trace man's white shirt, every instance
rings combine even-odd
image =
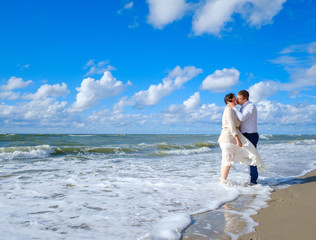
[[[241,107],[239,111],[238,110],[235,106],[235,108],[233,108],[236,114],[236,116],[241,122],[241,132],[244,133],[256,133],[258,132],[257,127],[257,109],[255,105],[252,102],[248,101],[241,106]]]

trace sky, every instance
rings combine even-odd
[[[226,94],[246,89],[250,94],[250,100],[256,104],[258,111],[258,128],[260,134],[316,134],[316,2],[312,0],[105,0],[44,0],[0,0],[0,133],[68,133],[87,134],[91,133],[110,134],[218,134],[221,130],[221,119],[225,105],[223,99]]]

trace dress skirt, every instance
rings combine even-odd
[[[219,143],[222,151],[222,166],[230,166],[235,163],[239,162],[245,165],[256,166],[262,171],[264,170],[264,166],[262,162],[262,160],[257,150],[251,142],[246,138],[242,135],[240,137],[243,146],[241,147],[235,144],[231,143]]]

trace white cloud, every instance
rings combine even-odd
[[[163,79],[163,83],[156,85],[151,85],[148,90],[138,92],[132,97],[132,101],[136,103],[136,105],[140,107],[145,106],[151,106],[155,105],[163,98],[169,95],[173,91],[180,88],[185,83],[193,78],[197,75],[203,71],[194,67],[189,66],[182,69],[178,66],[169,73],[167,77]]]
[[[152,24],[155,27],[160,29],[164,27],[166,25],[173,22],[174,21],[182,18],[187,10],[188,10],[188,6],[185,0],[147,0],[149,7],[148,23]]]
[[[301,87],[316,86],[316,64],[315,64],[310,67],[305,69],[298,70],[297,73],[293,74],[294,82],[294,88],[297,87]]]
[[[126,96],[122,98],[113,106],[113,112],[114,112],[118,113],[123,111],[125,107],[130,106],[134,106],[135,104],[135,102],[134,102],[130,100],[129,100],[127,96]]]
[[[316,42],[310,42],[312,43],[304,44],[292,45],[286,48],[279,53],[284,54],[289,54],[299,52],[307,52],[309,54],[315,54],[316,52]]]
[[[17,107],[3,104],[0,104],[0,119],[3,120],[5,121],[3,122],[9,122],[7,121],[15,116],[16,118],[17,116],[16,111],[17,113]]]
[[[183,132],[183,126],[185,126],[198,131],[201,131],[201,127],[209,129],[211,125],[216,125],[215,133],[220,128],[219,124],[220,124],[224,107],[225,106],[219,107],[214,104],[202,104],[200,97],[200,93],[196,92],[181,104],[175,104],[171,105],[166,109],[160,113],[146,115],[144,114],[130,114],[117,111],[111,111],[107,109],[100,111],[96,111],[88,118],[89,126],[99,126],[108,127],[112,130],[124,130],[125,132],[129,129],[138,129],[142,132],[146,131],[163,133],[165,128],[168,132],[175,127],[178,131]]]
[[[215,123],[218,124],[221,120],[224,107],[219,107],[214,104],[202,104],[200,98],[200,94],[201,93],[197,92],[191,96],[181,104],[175,104],[171,105],[162,113],[163,123],[166,124],[190,124],[194,123],[195,124],[205,124],[210,125]]]
[[[128,10],[133,8],[134,4],[134,2],[132,1],[128,3],[126,3],[123,7],[123,8],[118,11],[118,14],[121,14],[124,10]]]
[[[17,93],[10,91],[3,91],[5,92],[0,92],[0,99],[5,99],[14,100],[18,99],[20,95]]]
[[[26,82],[21,79],[23,78],[17,78],[14,76],[12,77],[8,80],[7,85],[5,85],[1,86],[1,89],[10,91],[11,90],[19,89],[21,88],[25,88],[31,84],[33,82],[30,80],[26,81]]]
[[[242,18],[252,26],[260,27],[262,25],[271,23],[274,16],[278,14],[282,9],[282,5],[287,1],[285,0],[205,0],[195,1],[175,0],[147,0],[149,7],[149,11],[148,22],[156,28],[162,29],[164,26],[182,18],[188,11],[193,11],[194,15],[192,24],[192,28],[195,35],[201,35],[205,33],[208,34],[219,35],[228,22],[234,21],[233,15],[237,13],[241,14]]]
[[[222,116],[225,106],[218,106],[214,103],[206,104],[201,103],[199,92],[196,92],[181,104],[173,104],[160,113],[147,115],[139,114],[130,114],[119,112],[112,112],[109,110],[95,112],[88,118],[88,126],[102,126],[117,130],[138,129],[143,132],[146,131],[157,131],[147,127],[155,127],[159,126],[159,129],[175,129],[178,131],[183,132],[186,127],[194,131],[201,131],[219,132],[221,128],[221,122]],[[307,124],[316,124],[316,105],[300,104],[293,105],[283,104],[265,100],[256,103],[258,110],[258,120],[260,131],[267,132],[267,131],[280,132],[292,125],[293,128],[302,127]]]
[[[76,101],[69,110],[71,112],[79,112],[84,111],[93,107],[102,99],[111,97],[116,96],[122,92],[123,92],[127,85],[131,84],[129,81],[125,86],[121,81],[117,81],[112,75],[109,71],[106,71],[100,80],[96,80],[92,78],[87,78],[83,80],[80,87],[75,89],[79,92],[76,97]]]
[[[256,103],[266,100],[269,97],[277,93],[279,89],[280,86],[281,85],[276,82],[271,81],[267,81],[265,82],[261,82],[257,83],[249,88],[249,93],[250,97],[249,100]]]
[[[129,114],[117,112],[111,112],[110,110],[106,109],[102,111],[94,111],[90,117],[89,116],[88,121],[89,123],[105,125],[108,126],[123,127],[139,126],[145,124],[152,117],[148,116],[139,114]]]
[[[137,15],[135,18],[134,16],[134,22],[133,23],[128,25],[128,28],[133,29],[131,28],[135,28],[139,26],[138,19]]]
[[[316,50],[316,42],[312,42],[308,44],[293,45],[286,48],[281,52],[279,57],[270,61],[285,67],[284,68],[290,75],[290,80],[288,83],[280,84],[280,89],[283,90],[292,92],[291,95],[295,97],[299,92],[306,88],[316,86],[316,62],[315,58]]]
[[[115,105],[114,108],[115,111],[123,110],[124,107],[129,106],[135,106],[141,108],[145,106],[153,106],[159,103],[161,99],[167,96],[177,89],[181,89],[182,85],[193,78],[197,75],[202,72],[202,70],[192,66],[188,66],[181,69],[178,65],[169,73],[167,77],[163,79],[163,82],[157,85],[151,85],[148,90],[140,91],[136,93],[129,99],[125,98],[120,100],[120,102]]]
[[[131,9],[132,8],[134,3],[132,2],[130,2],[124,5],[124,9]]]
[[[51,122],[54,120],[58,119],[58,121],[61,121],[61,116],[60,118],[61,113],[64,117],[63,111],[64,111],[67,104],[66,100],[62,102],[57,102],[50,98],[46,98],[48,99],[32,101],[28,103],[21,106],[22,111],[24,112],[24,117],[22,117],[26,120],[36,120],[40,119],[42,123],[43,122],[49,121],[47,122]],[[45,121],[43,120],[46,119]]]
[[[25,126],[30,126],[33,131],[35,127],[36,128],[47,127],[51,129],[57,126],[62,126],[60,127],[68,126],[73,122],[69,118],[65,111],[65,108],[68,102],[58,102],[51,98],[46,99],[20,103],[21,104],[15,105],[0,105],[0,118],[6,125],[11,127],[18,126],[22,127]]]
[[[202,8],[197,10],[193,22],[193,27],[192,25],[193,30],[196,35],[200,35],[204,33],[215,34],[213,35],[218,35],[223,28],[227,22],[233,21],[232,16],[233,12],[237,10],[237,6],[246,1],[242,0],[232,0],[228,1],[224,0],[208,0]]]
[[[217,70],[212,74],[208,76],[203,80],[201,88],[204,90],[209,90],[215,92],[222,92],[226,91],[238,83],[240,74],[239,71],[234,68],[227,69],[225,68],[222,70]]]
[[[197,107],[201,105],[200,94],[201,93],[197,92],[195,94],[190,97],[190,98],[183,102],[184,107],[188,110],[196,109]]]
[[[37,92],[33,94],[29,94],[23,97],[26,99],[37,100],[41,99],[45,99],[49,97],[57,98],[58,97],[64,96],[69,93],[69,89],[68,91],[67,86],[65,83],[60,84],[50,85],[46,84],[41,86],[37,91]]]
[[[109,63],[109,61],[101,61],[97,63],[94,63],[94,61],[96,60],[92,59],[85,64],[84,69],[88,70],[88,72],[84,75],[87,76],[88,76],[96,74],[103,74],[104,72],[109,71],[115,70],[115,67],[111,66]]]
[[[258,122],[261,124],[271,124],[276,125],[274,124],[280,125],[286,125],[293,124],[298,126],[307,124],[316,123],[315,119],[316,115],[316,105],[301,105],[303,104],[295,105],[289,105],[283,104],[276,102],[267,101],[263,101],[257,104],[258,114]]]
[[[234,13],[238,13],[241,14],[245,21],[246,21],[252,26],[260,27],[262,25],[267,24],[272,22],[273,17],[279,13],[282,9],[283,4],[287,0],[232,0],[228,1],[224,0],[207,0],[203,6],[195,12],[193,23],[193,30],[196,35],[200,35],[206,33],[215,35],[219,35],[224,28],[227,23],[234,21],[233,16]]]
[[[267,24],[272,22],[273,17],[279,13],[283,8],[283,4],[288,0],[252,0],[250,1],[242,1],[244,2],[244,6],[242,7],[240,11],[242,14],[244,19],[252,25],[255,26],[259,27],[262,25]]]
[[[285,55],[281,56],[275,59],[269,61],[276,64],[277,64],[289,66],[296,66],[300,64],[300,61],[295,57],[293,57],[288,55]]]

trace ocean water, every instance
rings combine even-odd
[[[248,167],[238,164],[233,166],[228,178],[228,185],[219,184],[220,173],[221,151],[217,142],[218,135],[63,135],[1,134],[0,139],[0,229],[2,239],[93,239],[112,240],[181,239],[181,233],[191,222],[191,215],[217,209],[223,204],[238,199],[244,195],[255,195],[255,201],[241,203],[249,204],[247,212],[242,213],[249,229],[254,225],[249,216],[265,205],[274,186],[282,185],[295,177],[300,176],[314,169],[316,161],[316,135],[260,135],[258,150],[267,168],[265,172],[259,174],[259,186],[251,187],[247,185],[249,178]]]

